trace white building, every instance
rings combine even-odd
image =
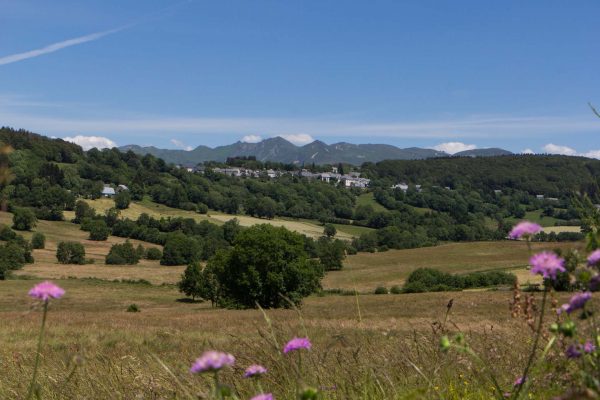
[[[115,189],[109,186],[104,186],[101,193],[103,197],[113,197],[116,193],[115,194]]]

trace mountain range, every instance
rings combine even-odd
[[[247,143],[239,141],[233,144],[212,148],[201,145],[192,150],[159,149],[153,146],[143,147],[136,145],[128,145],[120,147],[121,151],[132,151],[138,154],[150,154],[163,159],[167,162],[187,166],[193,166],[206,161],[225,161],[228,157],[245,156],[255,156],[257,160],[301,164],[329,164],[344,163],[359,165],[365,162],[375,162],[392,159],[409,160],[441,157],[460,156],[474,157],[507,155],[514,154],[509,151],[497,148],[492,148],[468,150],[451,155],[442,151],[417,147],[403,148],[385,144],[354,144],[343,142],[335,143],[330,145],[317,140],[303,146],[297,146],[281,137],[274,137],[255,143]]]

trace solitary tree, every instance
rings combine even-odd
[[[332,224],[325,224],[324,227],[324,235],[325,235],[330,238],[335,236],[337,232],[337,231],[334,225]]]
[[[194,299],[202,297],[203,292],[202,289],[202,271],[200,263],[193,263],[188,265],[183,274],[181,280],[178,284],[179,290],[187,296],[192,297],[193,301]]]
[[[84,246],[80,243],[74,242],[60,242],[57,248],[56,256],[59,262],[63,264],[85,264],[85,250]]]
[[[303,236],[280,227],[265,224],[253,226],[242,231],[237,235],[232,248],[219,251],[208,263],[207,268],[214,273],[219,285],[218,299],[221,304],[236,307],[252,308],[258,305],[265,308],[290,307],[290,303],[299,304],[302,298],[307,296],[319,288],[323,272],[321,265],[314,260],[309,259],[305,250]]]
[[[333,270],[341,270],[343,266],[343,261],[345,257],[345,251],[346,245],[340,239],[333,240],[327,237],[323,237],[319,239],[317,246],[317,251],[319,259],[324,269],[328,271]]]

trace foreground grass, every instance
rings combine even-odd
[[[174,288],[103,282],[69,280],[56,282],[68,292],[62,300],[52,303],[41,373],[43,399],[136,399],[189,398],[185,393],[202,394],[207,390],[207,381],[201,377],[193,377],[187,372],[190,364],[202,351],[212,348],[230,352],[237,356],[237,367],[223,376],[245,399],[255,392],[250,382],[239,378],[245,366],[258,361],[270,369],[262,385],[281,399],[293,399],[296,377],[293,367],[297,355],[283,356],[280,349],[291,336],[310,336],[314,348],[304,356],[302,378],[305,383],[321,388],[327,399],[398,399],[411,398],[486,399],[492,396],[491,384],[479,374],[479,368],[461,355],[439,353],[437,344],[441,333],[436,330],[434,322],[443,320],[448,300],[454,298],[454,306],[446,329],[463,332],[499,374],[503,386],[508,388],[525,359],[528,331],[522,324],[510,319],[506,306],[510,294],[506,292],[474,292],[350,297],[334,296],[308,298],[300,314],[292,310],[267,310],[268,322],[259,310],[217,310],[204,303],[178,303],[179,294]],[[0,336],[4,339],[0,351],[0,398],[20,398],[25,391],[34,356],[35,340],[40,321],[40,311],[31,308],[31,301],[26,294],[34,281],[0,281]],[[536,398],[545,398],[564,382],[555,381],[536,384]],[[137,303],[142,310],[139,314],[124,312],[130,303]],[[67,376],[75,365],[77,370],[67,382]],[[169,373],[157,359],[169,368]]]

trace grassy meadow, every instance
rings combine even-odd
[[[211,210],[208,214],[200,214],[196,212],[177,209],[153,202],[148,199],[137,202],[132,202],[128,209],[121,210],[121,216],[126,218],[137,219],[141,213],[145,213],[155,218],[168,217],[176,217],[191,218],[197,221],[205,220],[220,225],[234,218],[237,218],[241,226],[249,226],[267,223],[276,226],[283,226],[290,230],[304,234],[311,237],[320,237],[323,233],[323,227],[318,221],[304,220],[300,219],[296,220],[280,218],[275,218],[270,220],[243,215],[235,215],[227,214]],[[336,224],[338,232],[337,237],[346,240],[350,240],[354,237],[372,229],[357,226]],[[93,200],[85,200],[88,204],[98,212],[103,214],[107,210],[114,207],[114,200],[107,198],[100,198]],[[66,220],[74,219],[74,212],[64,212]]]
[[[295,355],[281,355],[282,345],[293,336],[310,336],[314,348],[304,355],[302,375],[305,383],[320,388],[327,399],[393,399],[426,398],[455,399],[489,399],[494,391],[490,382],[481,377],[478,366],[459,354],[443,354],[437,349],[441,332],[464,332],[468,340],[496,370],[504,387],[509,388],[516,372],[523,365],[530,333],[524,323],[510,318],[507,307],[511,293],[504,291],[387,295],[309,297],[299,313],[294,310],[239,310],[217,310],[204,303],[181,302],[178,292],[171,287],[83,280],[58,280],[57,284],[65,288],[67,295],[51,304],[40,379],[44,399],[110,398],[115,399],[173,399],[205,394],[209,384],[206,378],[191,376],[188,371],[191,362],[206,349],[219,349],[236,355],[237,367],[223,375],[223,381],[233,385],[243,399],[257,392],[250,381],[239,378],[246,366],[258,362],[270,369],[261,385],[281,399],[292,399],[296,384]],[[1,282],[0,315],[4,322],[0,327],[4,345],[0,348],[0,398],[19,398],[27,390],[41,314],[25,293],[36,281],[11,280]],[[539,399],[557,390],[560,381],[538,387]],[[441,328],[448,302],[452,297],[454,304],[445,328]],[[131,302],[140,306],[140,313],[125,312]]]
[[[293,399],[298,379],[297,354],[283,355],[280,348],[293,336],[309,336],[314,348],[302,356],[302,383],[320,389],[325,399],[490,399],[496,392],[489,380],[481,375],[481,366],[464,355],[440,352],[438,346],[440,335],[461,332],[498,375],[503,388],[510,389],[515,376],[524,365],[532,335],[525,322],[510,317],[508,306],[512,293],[508,290],[385,295],[371,295],[376,286],[402,284],[411,271],[420,267],[430,267],[454,273],[501,269],[516,272],[522,282],[537,282],[525,269],[528,252],[526,243],[509,241],[444,244],[436,247],[360,254],[347,257],[343,271],[329,272],[322,283],[325,289],[358,289],[359,296],[320,295],[307,298],[300,310],[226,310],[211,308],[209,303],[184,300],[174,284],[179,280],[184,267],[160,266],[158,262],[144,260],[137,266],[108,266],[103,263],[111,244],[126,241],[112,236],[105,242],[91,242],[79,226],[66,222],[39,221],[36,230],[47,235],[46,249],[34,251],[35,263],[17,271],[13,280],[0,281],[0,338],[0,399],[23,398],[32,370],[41,312],[26,292],[38,281],[49,278],[66,290],[65,297],[51,303],[40,376],[42,399],[197,399],[207,395],[210,380],[204,376],[193,376],[188,373],[191,362],[205,350],[214,349],[230,352],[237,357],[236,367],[223,373],[223,381],[233,386],[243,400],[258,392],[251,381],[240,378],[244,368],[253,363],[264,364],[270,370],[262,381],[263,388],[274,393],[277,399]],[[61,265],[56,262],[55,254],[57,242],[65,239],[83,242],[88,255],[96,261],[89,265]],[[543,399],[560,392],[569,379],[568,373],[563,371],[558,375],[534,382],[534,399]],[[534,243],[534,251],[569,245]],[[119,280],[145,279],[152,284],[113,282]],[[11,214],[0,212],[0,223],[10,224]],[[126,312],[130,304],[136,304],[142,312]],[[451,298],[454,304],[446,321],[447,304]],[[132,240],[134,244],[155,245]]]

